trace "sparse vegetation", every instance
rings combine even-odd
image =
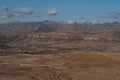
[[[11,29],[4,28],[3,31],[0,31],[0,80],[120,80],[120,49],[120,41],[119,30],[112,29],[108,27],[107,28],[107,30],[103,30],[107,27],[100,29],[92,28],[91,27],[87,28],[83,28],[84,24],[66,24],[67,28],[67,32],[63,26],[59,31],[59,25],[56,25],[56,23],[52,22],[52,24],[42,23],[37,23],[36,26],[32,23],[32,26],[30,26],[31,23],[23,23],[26,27],[27,28],[21,27],[22,23],[17,28],[21,30],[14,29],[16,26],[12,24]],[[68,29],[68,26],[70,27],[73,29]],[[91,28],[90,32],[88,28]],[[75,29],[72,27],[76,27],[76,29]],[[82,25],[82,27],[80,26],[78,25]],[[65,24],[60,24],[63,25]]]

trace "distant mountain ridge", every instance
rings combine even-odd
[[[43,32],[92,32],[108,30],[112,31],[115,30],[120,30],[120,23],[116,22],[110,23],[98,23],[94,24],[90,23],[92,24],[82,23],[70,23],[72,24],[67,23],[63,23],[51,21],[45,21],[41,22],[20,22],[6,23],[0,24],[0,32],[5,32],[3,31],[7,32],[11,31],[26,32],[30,32],[28,31],[33,32],[38,32],[36,33]]]

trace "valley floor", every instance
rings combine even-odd
[[[74,52],[67,53],[51,54],[38,54],[40,55],[20,54],[12,55],[0,56],[0,80],[120,80],[120,54],[118,53],[114,53],[106,52],[108,53],[102,52],[82,52],[76,51]]]

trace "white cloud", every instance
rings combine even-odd
[[[67,24],[73,24],[75,22],[73,21],[67,21]]]
[[[23,14],[33,14],[33,10],[29,8],[24,8],[26,7],[15,10],[16,13]]]
[[[9,18],[24,18],[28,16],[32,17],[30,16],[35,17],[39,17],[44,16],[45,13],[41,13],[43,12],[40,10],[33,10],[30,8],[26,7],[15,9],[10,8],[6,7],[0,7],[0,18],[8,19]],[[48,9],[47,14],[53,16],[57,15],[58,13],[56,9],[52,8],[53,9]]]
[[[53,15],[53,16],[58,14],[57,10],[53,8],[54,9],[48,9],[48,13],[49,15]]]
[[[1,18],[13,18],[14,16],[14,14],[9,13],[5,13],[1,15]]]

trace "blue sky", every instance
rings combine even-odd
[[[3,22],[22,21],[41,21],[46,20],[63,21],[82,21],[80,22],[92,20],[93,21],[108,21],[106,22],[113,21],[119,21],[120,19],[120,0],[0,0],[0,20],[1,24]]]

